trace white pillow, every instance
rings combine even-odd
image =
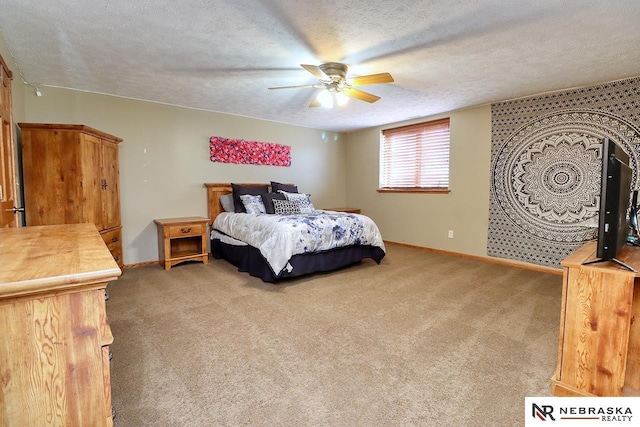
[[[266,210],[260,195],[254,196],[256,195],[241,195],[240,198],[244,206],[247,213],[249,214],[253,214],[266,213]]]
[[[315,212],[315,208],[312,203],[309,194],[303,193],[291,193],[280,190],[281,193],[285,195],[285,198],[289,201],[294,202],[298,204],[300,209],[300,212],[304,214]]]

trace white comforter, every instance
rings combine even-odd
[[[376,224],[365,215],[316,210],[312,213],[296,215],[249,214],[243,213],[222,213],[217,216],[212,227],[212,235],[216,230],[257,248],[277,276],[284,268],[291,272],[290,257],[299,254],[317,252],[352,245],[371,245],[386,250],[381,235]]]

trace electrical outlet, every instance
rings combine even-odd
[[[449,230],[448,233],[448,238],[452,238],[454,237],[453,230]]]

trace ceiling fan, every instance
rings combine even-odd
[[[348,66],[346,64],[334,62],[327,62],[317,66],[313,65],[301,64],[301,67],[319,79],[320,83],[303,85],[274,87],[268,88],[268,90],[302,88],[308,88],[325,89],[311,102],[310,107],[324,106],[343,105],[349,97],[355,98],[367,102],[372,103],[378,101],[380,97],[353,87],[354,86],[368,85],[394,82],[393,77],[388,73],[383,73],[361,76],[347,79]]]

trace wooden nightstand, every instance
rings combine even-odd
[[[165,270],[169,270],[172,266],[185,261],[201,261],[207,265],[209,255],[207,249],[207,229],[208,219],[201,217],[185,217],[182,218],[155,219],[158,233],[159,263]]]
[[[334,211],[338,212],[351,213],[360,214],[361,210],[357,208],[341,207],[343,208],[324,208],[324,210]]]

